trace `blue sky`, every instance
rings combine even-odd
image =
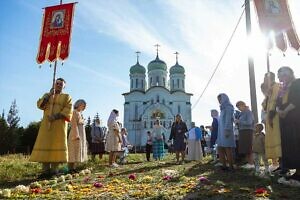
[[[266,69],[266,60],[264,50],[257,26],[256,14],[252,6],[253,41],[247,42],[244,16],[239,26],[231,44],[212,81],[207,90],[196,106],[194,105],[213,71],[232,32],[242,11],[243,0],[150,0],[116,0],[112,1],[100,0],[78,1],[75,10],[70,56],[63,65],[58,64],[57,77],[64,77],[67,82],[65,91],[71,95],[74,101],[80,98],[86,99],[88,105],[83,116],[93,116],[98,112],[105,123],[113,107],[119,109],[121,113],[120,120],[123,121],[123,107],[124,99],[121,94],[129,91],[129,69],[136,61],[135,51],[141,51],[140,62],[145,68],[151,60],[155,59],[155,44],[161,44],[159,54],[160,58],[166,62],[169,68],[175,64],[175,57],[174,52],[179,51],[179,63],[186,68],[186,91],[195,94],[192,98],[192,119],[198,124],[211,124],[210,109],[218,108],[217,95],[222,92],[227,93],[234,104],[240,99],[250,105],[250,98],[247,56],[250,52],[254,57],[257,91],[258,111],[262,97],[259,87]],[[0,110],[4,109],[6,115],[12,102],[16,98],[21,120],[20,125],[27,126],[29,122],[41,120],[42,112],[36,108],[36,100],[51,88],[53,68],[49,68],[49,63],[44,63],[40,69],[35,61],[40,35],[43,11],[43,7],[59,4],[59,0],[42,1],[38,0],[10,0],[1,2],[0,47]],[[289,49],[284,57],[281,52],[274,50],[270,59],[272,71],[276,71],[281,65],[290,65],[295,71],[296,77],[300,76],[299,62],[300,58],[294,50]],[[290,6],[296,28],[300,34],[300,7],[300,2],[296,0],[290,0]],[[63,0],[67,3],[72,1]]]

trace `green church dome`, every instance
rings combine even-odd
[[[170,68],[170,74],[184,74],[185,72],[185,71],[184,67],[178,64],[178,62],[176,62],[176,64]]]
[[[154,70],[165,70],[165,71],[167,70],[167,66],[165,62],[159,59],[158,55],[155,60],[151,61],[148,65],[148,72]]]
[[[139,64],[139,63],[138,61],[135,65],[130,68],[130,74],[145,74],[146,72],[145,66],[144,68],[143,66]]]

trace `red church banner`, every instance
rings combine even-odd
[[[263,33],[267,36],[268,40],[268,49],[271,49],[273,47],[272,38],[269,37],[270,32],[273,31],[275,35],[276,46],[283,51],[286,51],[288,40],[291,47],[299,51],[300,46],[298,37],[296,31],[294,27],[289,8],[288,4],[288,0],[254,0],[255,5],[258,17],[260,28]]]
[[[68,4],[64,4],[48,7],[45,8],[45,12],[43,18],[43,25],[41,34],[40,39],[40,43],[37,56],[37,63],[40,64],[47,60],[50,62],[52,62],[58,59],[64,60],[68,57],[69,53],[70,39],[72,27],[73,17],[74,3],[70,3]]]

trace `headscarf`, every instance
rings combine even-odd
[[[108,119],[107,124],[108,127],[112,124],[116,122],[117,122],[117,116],[118,118],[116,111],[117,110],[112,110]]]
[[[75,102],[73,107],[75,108],[73,109],[76,109],[82,104],[86,105],[86,101],[82,99],[80,99]]]
[[[291,77],[292,80],[295,79],[294,73],[292,69],[290,67],[285,66],[281,67],[278,71],[278,75],[280,72],[283,76],[284,75]],[[281,98],[284,96],[288,89],[289,85],[290,82],[283,81],[280,86],[280,89],[278,93],[278,97]]]
[[[218,119],[219,117],[219,113],[216,109],[212,109],[211,112],[211,116],[214,118]]]
[[[224,110],[225,108],[229,106],[229,108],[230,106],[233,110],[234,108],[230,101],[228,96],[224,93],[222,93],[217,96],[219,97],[220,95],[220,110]]]

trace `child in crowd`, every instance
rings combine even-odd
[[[120,161],[118,161],[122,164],[124,164],[128,161],[126,161],[126,157],[127,157],[129,152],[129,148],[131,148],[131,146],[128,141],[127,136],[128,132],[127,132],[126,128],[122,128],[121,131],[122,142],[121,146],[122,152],[120,156]]]
[[[269,167],[268,162],[265,156],[265,135],[263,131],[264,127],[263,124],[259,123],[255,125],[255,131],[253,139],[253,145],[252,147],[254,160],[255,168],[255,175],[260,175],[260,160],[262,159],[264,163],[265,171],[265,175],[269,174]]]
[[[150,156],[152,149],[152,144],[153,140],[152,135],[150,131],[147,131],[147,135],[146,150],[146,157],[147,161],[150,161]]]

